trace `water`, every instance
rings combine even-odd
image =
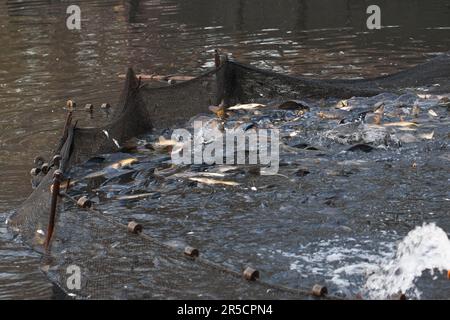
[[[0,164],[0,211],[5,212],[17,206],[31,191],[28,172],[36,155],[47,155],[57,138],[64,118],[63,102],[72,97],[81,105],[88,102],[98,105],[106,100],[115,104],[122,81],[118,76],[124,73],[128,65],[134,66],[139,73],[170,74],[174,73],[197,74],[212,64],[211,53],[216,48],[231,52],[237,59],[276,71],[316,77],[344,77],[351,78],[383,75],[413,65],[450,48],[449,25],[450,8],[445,0],[428,3],[417,1],[381,1],[383,30],[371,33],[365,27],[365,8],[361,2],[331,1],[188,1],[83,1],[81,5],[83,18],[81,31],[70,32],[64,28],[66,2],[24,1],[0,1]],[[0,235],[0,250],[2,257],[0,268],[0,297],[5,298],[52,298],[53,292],[48,282],[37,270],[39,258],[2,231]],[[420,206],[399,201],[394,211],[412,215],[407,211],[419,208],[422,215],[438,211],[427,218],[439,221],[438,225],[448,232],[448,222],[443,215],[447,208],[440,202],[427,204],[427,211]],[[418,199],[435,196],[432,187],[428,190],[416,190]],[[400,239],[414,227],[414,222],[405,227],[394,239]],[[408,191],[409,186],[399,182],[395,185],[403,192]],[[155,227],[166,228],[165,221],[159,221]],[[386,183],[374,176],[381,189]],[[438,176],[436,172],[422,177],[427,179]],[[397,212],[385,217],[395,219]],[[370,210],[378,209],[375,202]],[[445,180],[440,187],[445,190]],[[312,214],[304,219],[313,219]]]

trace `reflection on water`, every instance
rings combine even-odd
[[[61,127],[64,116],[63,106],[66,99],[75,98],[79,105],[89,102],[97,106],[106,101],[115,102],[121,87],[121,80],[118,75],[123,74],[127,66],[133,66],[141,73],[171,74],[176,73],[195,74],[212,65],[211,53],[216,48],[231,52],[237,59],[249,62],[257,66],[281,72],[307,75],[313,77],[365,77],[386,74],[417,63],[437,53],[450,49],[449,25],[450,8],[446,1],[377,1],[382,9],[383,30],[371,31],[365,30],[365,8],[363,2],[348,0],[258,1],[254,0],[214,1],[199,0],[187,1],[114,1],[96,0],[79,2],[82,12],[82,31],[68,31],[65,27],[66,2],[34,0],[30,1],[2,0],[0,4],[0,141],[0,211],[4,212],[15,207],[31,192],[28,173],[33,158],[38,154],[45,155],[51,150]],[[37,271],[38,257],[16,244],[4,233],[0,233],[0,247],[2,262],[0,266],[0,298],[47,298],[53,296],[49,285]]]

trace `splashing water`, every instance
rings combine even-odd
[[[373,274],[368,278],[364,288],[364,294],[372,299],[385,299],[400,292],[405,293],[410,297],[416,298],[420,298],[421,292],[416,288],[415,283],[425,270],[429,270],[432,275],[436,269],[441,272],[450,268],[450,241],[445,231],[432,223],[422,225],[409,232],[407,236],[399,243],[396,255],[392,260],[386,262]]]

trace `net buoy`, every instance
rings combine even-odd
[[[79,198],[77,202],[77,205],[82,208],[90,208],[92,204],[92,203],[89,199],[88,197],[84,196],[80,198]]]
[[[194,258],[198,257],[199,255],[199,250],[193,247],[187,246],[184,250],[184,254],[189,257]]]
[[[312,294],[317,297],[321,297],[325,296],[328,292],[328,291],[326,286],[318,285],[320,284],[315,284],[312,289]]]

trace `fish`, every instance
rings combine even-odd
[[[112,139],[115,144],[119,150],[121,147],[116,139],[112,138],[114,139]]]
[[[190,177],[189,180],[202,183],[204,184],[213,185],[218,185],[233,186],[237,186],[241,184],[239,183],[234,181],[218,180],[209,178],[195,177]]]
[[[366,114],[364,118],[364,122],[369,124],[373,124],[380,125],[384,114],[375,112],[374,113]],[[384,110],[384,107],[383,108]]]
[[[156,142],[161,146],[173,146],[177,144],[178,144],[178,142],[174,140],[170,139],[167,139],[162,136],[159,137],[159,142]]]
[[[200,172],[199,174],[200,176],[211,177],[225,177],[225,174],[221,173],[211,172]]]
[[[339,110],[331,110],[329,111],[321,111],[317,113],[317,116],[321,118],[321,119],[332,120],[341,120],[345,118],[348,114],[348,112],[347,111]]]
[[[384,123],[383,126],[392,127],[417,127],[420,125],[414,122],[402,121],[399,122],[396,122]]]
[[[108,175],[115,174],[117,173],[117,170],[120,170],[125,168],[131,165],[139,162],[138,159],[134,158],[126,158],[128,159],[123,159],[116,162],[103,169],[89,174],[83,177],[81,180],[90,179],[103,178],[107,178]],[[71,187],[73,185],[78,181],[74,180],[69,182]],[[62,186],[65,188],[67,187],[67,181],[65,181]]]
[[[115,170],[121,169],[123,168],[139,162],[138,159],[134,158],[126,158],[128,159],[124,159],[117,161],[119,162],[114,163],[107,168],[117,169]]]
[[[174,166],[172,167],[171,167],[163,169],[155,169],[153,173],[154,176],[158,178],[166,178],[168,177],[176,174],[183,170],[183,167],[178,166]]]
[[[336,108],[339,109],[347,111],[350,111],[352,107],[348,106],[348,101],[346,100],[342,100],[340,101],[336,104]]]
[[[93,179],[103,177],[107,175],[107,170],[103,169],[102,170],[91,173],[83,177],[82,180],[87,179]],[[70,183],[71,186],[74,183]]]
[[[428,114],[434,117],[438,117],[438,115],[434,110],[430,109],[428,112]]]
[[[180,178],[202,177],[207,177],[224,178],[226,175],[224,173],[212,172],[179,172],[172,175],[171,174],[171,178],[179,179]]]
[[[222,173],[232,171],[238,170],[240,168],[237,166],[229,166],[223,165],[225,166],[220,166],[218,169],[218,171]]]
[[[379,103],[378,103],[373,107],[375,107],[374,112],[375,114],[379,114],[383,115],[384,113],[385,106],[383,102]]]
[[[420,107],[416,104],[414,105],[413,106],[411,112],[413,117],[417,118],[419,116],[420,112]]]
[[[419,135],[420,137],[421,138],[426,140],[430,140],[433,139],[434,135],[434,131],[430,132],[432,133],[424,133]]]
[[[347,151],[353,152],[358,151],[362,151],[367,153],[373,150],[374,148],[371,146],[367,144],[356,144],[347,149]]]
[[[137,152],[139,148],[139,141],[137,138],[133,138],[124,142],[121,147],[119,151],[122,152],[126,153],[130,153]]]

